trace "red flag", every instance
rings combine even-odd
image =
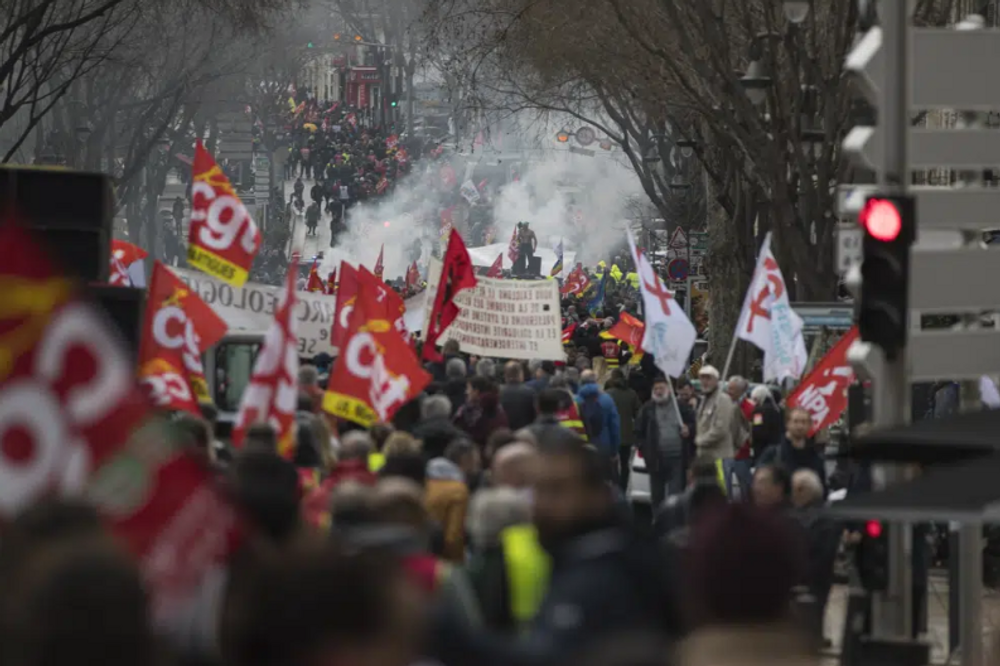
[[[630,345],[636,348],[640,346],[644,332],[645,327],[644,322],[634,317],[626,312],[621,312],[621,318],[608,332],[609,335]]]
[[[578,325],[577,323],[573,323],[564,329],[563,329],[561,338],[563,345],[570,343],[572,339],[574,333]]]
[[[335,295],[337,291],[337,273],[336,268],[328,274],[325,293],[328,295]]]
[[[373,272],[375,276],[382,280],[384,273],[384,242],[380,249],[380,251]]]
[[[324,396],[323,409],[333,415],[359,423],[367,427],[379,421],[388,422],[400,407],[414,398],[430,383],[431,377],[421,366],[415,354],[378,305],[383,297],[376,282],[362,278],[359,285],[357,304],[352,313],[343,353],[339,356],[329,382],[329,389]]]
[[[369,304],[366,311],[371,315],[376,316],[380,319],[385,319],[391,323],[394,329],[404,335],[408,335],[403,316],[406,310],[405,303],[400,295],[375,275],[362,266],[358,271],[359,299],[361,286],[365,284],[369,285],[364,293],[377,295],[374,302]]]
[[[453,298],[462,290],[475,287],[477,282],[472,263],[464,243],[458,233],[452,230],[444,260],[433,308],[424,335],[423,355],[425,359],[436,360],[440,357],[436,349],[436,343],[440,335],[457,317],[460,311]]]
[[[255,361],[250,383],[243,393],[237,418],[232,435],[233,444],[237,447],[242,447],[247,428],[256,423],[267,423],[273,426],[278,436],[280,454],[289,459],[294,454],[295,446],[295,413],[297,406],[298,384],[298,339],[296,335],[297,318],[293,315],[296,302],[296,283],[297,265],[291,264],[286,283],[286,287],[277,304],[273,321]]]
[[[590,280],[579,263],[566,279],[560,292],[565,295],[570,295],[579,296],[586,292],[590,285]]]
[[[235,287],[243,286],[247,279],[249,270],[261,244],[261,236],[255,223],[233,189],[228,179],[198,139],[196,146],[193,171],[191,218],[189,237],[188,260],[192,266]]]
[[[516,264],[519,254],[519,250],[517,240],[517,228],[515,227],[509,244],[508,253],[508,257],[510,260],[512,265]]]
[[[406,276],[406,287],[409,289],[416,288],[420,280],[420,273],[415,260],[408,270]]]
[[[111,270],[108,284],[123,286],[131,286],[132,282],[128,274],[128,268],[134,263],[147,257],[148,253],[137,246],[121,240],[113,239],[111,249]]]
[[[4,286],[0,300],[0,443],[0,518],[7,518],[44,494],[79,492],[93,472],[121,451],[132,434],[148,414],[148,404],[134,382],[134,366],[127,357],[111,324],[95,309],[79,299],[71,281],[56,274],[53,264],[25,231],[12,221],[0,222],[0,281]]]
[[[160,262],[155,262],[145,309],[145,319],[138,357],[140,382],[154,406],[164,409],[187,411],[200,416],[199,403],[212,403],[204,373],[201,355],[222,338],[228,330],[227,324],[202,299]]]
[[[485,277],[492,278],[501,278],[503,269],[502,265],[503,253],[501,252],[490,268]]]
[[[382,194],[389,188],[389,183],[388,179],[383,175],[376,185],[376,194]]]
[[[331,345],[336,355],[342,349],[346,336],[352,310],[356,301],[358,288],[358,270],[343,261],[340,268],[340,281],[337,293],[337,298],[331,333]]]
[[[788,407],[800,407],[811,414],[813,426],[808,436],[832,424],[840,417],[847,405],[847,391],[854,378],[854,371],[847,359],[847,352],[852,342],[858,338],[858,329],[855,327],[850,329],[799,384],[785,400]]]
[[[386,150],[390,151],[397,148],[399,139],[398,140],[398,135],[394,134],[386,137]]]
[[[311,266],[306,286],[306,291],[316,293],[325,293],[326,287],[318,272],[318,258],[316,258]]]

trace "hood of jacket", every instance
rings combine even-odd
[[[459,467],[451,461],[443,457],[437,457],[430,460],[427,464],[427,480],[441,480],[465,482],[465,476]]]
[[[590,397],[599,397],[601,393],[599,386],[595,383],[580,384],[578,392],[579,397],[582,399]]]

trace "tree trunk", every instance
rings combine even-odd
[[[407,120],[406,122],[407,136],[412,138],[414,130],[414,110],[415,102],[414,79],[414,71],[415,65],[411,64],[406,68],[406,112]]]
[[[736,215],[732,218],[716,200],[720,194],[715,183],[710,181],[707,202],[707,225],[708,237],[705,263],[709,278],[709,346],[708,359],[722,374],[732,344],[745,293],[749,285],[752,270],[747,261],[748,250],[740,232],[748,211],[746,197],[740,195]],[[750,344],[739,341],[736,347],[729,373],[748,375],[752,363],[756,356]]]

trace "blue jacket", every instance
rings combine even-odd
[[[580,405],[579,409],[582,417],[587,398],[596,396],[603,413],[603,426],[599,435],[595,438],[590,438],[591,443],[600,450],[608,455],[617,454],[621,440],[620,423],[620,417],[616,406],[611,396],[601,391],[597,384],[590,383],[581,385],[577,394]]]

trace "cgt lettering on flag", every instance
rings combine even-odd
[[[261,235],[245,206],[239,199],[226,176],[198,139],[193,167],[191,218],[189,237],[188,260],[191,265],[235,287],[243,286],[247,280],[250,268],[261,243]]]

